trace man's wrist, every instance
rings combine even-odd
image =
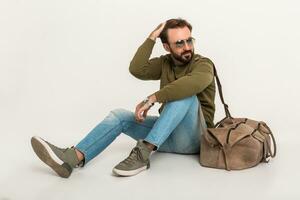
[[[149,98],[150,97],[146,97],[142,102],[148,106],[149,107],[151,107],[155,104],[151,102]]]
[[[149,105],[147,106],[152,107],[153,106],[156,101],[157,103],[155,94],[152,95],[148,96],[142,101],[143,103]]]
[[[152,103],[156,103],[157,101],[155,94],[151,94],[153,95],[148,96],[150,102]]]

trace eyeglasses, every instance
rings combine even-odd
[[[179,40],[172,44],[175,44],[176,48],[180,48],[184,47],[185,43],[189,46],[193,46],[193,45],[195,41],[196,40],[192,37],[189,38],[185,40]]]

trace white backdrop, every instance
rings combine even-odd
[[[61,145],[72,145],[77,142],[113,109],[122,108],[134,111],[136,104],[145,97],[159,89],[159,81],[142,81],[135,78],[128,72],[129,63],[138,47],[158,24],[170,18],[182,17],[193,25],[193,35],[196,39],[196,52],[213,59],[223,85],[224,96],[234,117],[247,117],[266,121],[273,131],[279,144],[299,144],[299,134],[296,129],[299,123],[300,99],[299,63],[300,29],[298,23],[300,16],[300,1],[284,0],[255,0],[249,1],[233,0],[219,1],[213,0],[207,1],[199,0],[191,1],[169,0],[135,1],[109,0],[53,0],[49,1],[35,0],[0,0],[0,133],[2,137],[0,148],[5,165],[0,174],[9,178],[13,164],[18,165],[22,156],[22,162],[29,158],[28,163],[32,163],[33,157],[29,142],[32,135],[40,135]],[[217,94],[216,99],[217,108],[215,123],[225,115]],[[158,39],[153,52],[153,57],[166,53]],[[149,113],[157,116],[158,104]],[[285,194],[290,194],[288,187]],[[20,154],[23,150],[26,154]],[[7,185],[3,183],[1,188]],[[297,193],[296,188],[293,194]]]
[[[159,89],[159,81],[140,81],[130,75],[128,69],[129,63],[137,48],[159,23],[170,18],[181,17],[188,20],[193,26],[193,35],[196,39],[196,52],[211,58],[217,66],[224,90],[225,97],[234,116],[245,116],[263,120],[269,123],[275,134],[283,139],[299,139],[298,133],[293,130],[299,119],[299,83],[298,76],[300,59],[299,55],[300,31],[297,21],[300,17],[298,1],[240,1],[236,0],[222,1],[153,1],[149,2],[139,1],[95,1],[71,1],[9,0],[0,2],[0,108],[1,134],[30,134],[46,133],[68,135],[80,134],[80,137],[93,127],[112,109],[122,107],[133,111],[137,103],[146,96]],[[158,56],[166,53],[158,39],[152,56]],[[223,116],[223,111],[217,95],[217,110],[215,122]],[[155,107],[149,114],[158,114]]]

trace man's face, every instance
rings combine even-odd
[[[191,33],[188,27],[182,27],[184,28],[180,28],[168,29],[168,45],[170,53],[172,54],[175,59],[181,62],[186,64],[187,63],[191,60],[194,53],[193,38],[191,37]]]

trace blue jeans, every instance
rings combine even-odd
[[[85,160],[85,164],[91,160],[100,153],[122,133],[124,133],[136,140],[142,139],[156,146],[158,151],[162,152],[166,152],[186,154],[192,154],[199,153],[200,146],[199,121],[203,119],[202,124],[206,128],[205,120],[202,113],[201,116],[202,119],[198,120],[198,110],[199,102],[197,96],[193,96],[174,101],[167,102],[159,116],[147,116],[143,122],[137,122],[135,119],[135,113],[124,109],[115,109],[110,112],[84,139],[80,141],[76,148],[84,154]],[[200,105],[200,111],[202,112]]]

